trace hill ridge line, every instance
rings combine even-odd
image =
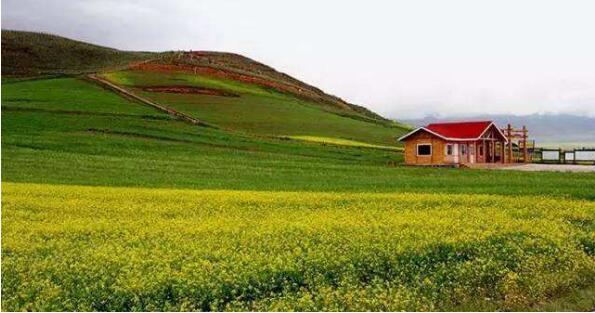
[[[125,97],[129,97],[142,103],[164,112],[177,118],[184,121],[194,125],[214,128],[218,128],[217,126],[207,123],[201,120],[195,118],[189,115],[178,111],[169,107],[159,104],[148,99],[138,95],[129,90],[115,84],[106,79],[100,77],[95,74],[88,74],[86,78],[107,88]]]

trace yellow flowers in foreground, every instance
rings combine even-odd
[[[511,309],[525,308],[559,294],[594,285],[595,279],[595,204],[589,201],[549,198],[471,195],[221,191],[202,191],[68,186],[3,183],[2,200],[2,306],[3,310],[306,310],[396,310]]]

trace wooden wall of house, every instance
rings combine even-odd
[[[440,165],[445,164],[445,141],[424,131],[421,131],[407,138],[405,145],[405,164],[410,165]],[[432,144],[432,154],[429,156],[417,156],[417,144]]]
[[[421,131],[409,137],[405,143],[405,164],[412,165],[437,165],[460,164],[483,162],[482,158],[478,156],[479,150],[479,145],[472,141],[455,141],[457,142],[446,141],[440,138],[426,132]],[[417,156],[417,144],[432,144],[432,156]],[[446,144],[454,144],[453,151],[454,155],[446,155]],[[462,145],[467,145],[466,154],[462,155]]]

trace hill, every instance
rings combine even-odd
[[[27,75],[68,74],[79,74],[99,71],[105,69],[126,66],[132,62],[149,59],[155,56],[155,53],[143,52],[132,52],[122,51],[73,40],[58,36],[42,33],[2,30],[1,36],[2,68],[2,76]]]
[[[338,109],[327,104],[299,98],[291,94],[283,93],[262,86],[229,79],[177,71],[161,72],[152,70],[134,68],[129,70],[105,73],[101,75],[112,82],[128,89],[154,102],[159,103],[223,129],[264,136],[291,137],[300,136],[301,138],[322,137],[343,139],[382,145],[397,145],[396,136],[407,131],[407,128],[370,119],[356,113]]]
[[[360,106],[351,104],[258,62],[236,54],[216,52],[166,52],[156,53],[120,51],[46,34],[12,31],[2,31],[2,73],[9,76],[22,75],[82,74],[97,72],[107,79],[164,105],[224,129],[260,135],[296,138],[318,138],[328,138],[336,143],[345,140],[382,145],[398,145],[394,138],[408,130],[404,126],[386,119]]]
[[[137,61],[133,68],[158,69],[162,71],[185,71],[246,82],[262,86],[317,102],[326,103],[347,111],[357,112],[368,118],[387,122],[388,120],[361,106],[348,103],[339,98],[325,93],[321,90],[263,64],[238,54],[205,51],[193,52],[167,52],[159,53],[122,51],[70,39],[50,34],[20,31],[2,30],[2,75],[77,74],[102,71],[123,67],[127,67]]]
[[[279,72],[268,66],[238,54],[203,51],[196,52],[180,52],[165,54],[158,59],[148,63],[140,64],[134,67],[151,70],[197,73],[220,78],[225,78],[254,84],[281,92],[295,95],[301,98],[329,105],[345,111],[358,113],[373,120],[389,121],[379,115],[361,106],[351,104],[335,96],[329,95],[315,87],[300,81],[286,74]]]

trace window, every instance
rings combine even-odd
[[[431,144],[418,144],[417,147],[417,155],[420,156],[430,156],[432,153],[432,149]]]
[[[479,156],[483,156],[483,145],[479,145]]]
[[[461,153],[462,155],[466,155],[467,153],[467,146],[466,144],[462,144],[461,147]]]
[[[446,155],[453,155],[453,152],[454,148],[453,144],[447,144],[446,147]]]

